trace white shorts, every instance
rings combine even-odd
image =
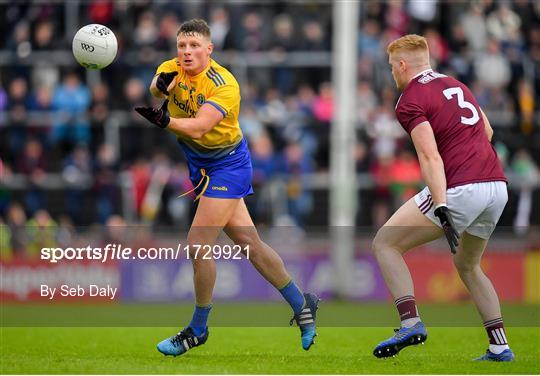
[[[465,231],[470,234],[488,240],[494,230],[508,200],[507,186],[505,182],[501,181],[495,182],[489,182],[473,183],[448,189],[447,192],[447,205],[451,213],[453,221],[460,235]],[[438,226],[441,227],[440,221],[434,214],[434,207],[432,198],[428,187],[426,187],[414,197],[415,201],[422,213]]]

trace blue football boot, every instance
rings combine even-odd
[[[205,332],[198,336],[196,336],[191,328],[187,327],[176,335],[166,339],[160,342],[157,346],[158,351],[159,351],[165,355],[179,356],[191,349],[191,348],[199,346],[205,343],[208,338],[209,334],[208,328],[206,328]]]
[[[394,356],[396,355],[404,348],[411,345],[415,345],[426,342],[427,336],[427,330],[422,322],[418,322],[413,326],[409,328],[405,328],[395,329],[395,335],[387,340],[382,342],[378,345],[376,347],[373,352],[374,356],[378,358],[384,358]]]
[[[304,296],[305,302],[301,312],[299,314],[295,314],[289,322],[292,327],[294,320],[300,328],[301,332],[302,347],[305,351],[309,350],[314,341],[314,337],[317,336],[316,331],[316,313],[320,300],[318,296],[312,293],[305,293]]]
[[[499,354],[495,354],[493,353],[488,349],[484,355],[480,357],[473,359],[476,361],[487,361],[504,362],[508,362],[516,360],[514,354],[511,349],[506,349],[502,352]]]

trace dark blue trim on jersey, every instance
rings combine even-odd
[[[226,84],[224,79],[223,78],[215,69],[216,68],[211,67],[210,70],[215,76],[218,80],[219,81],[224,85]]]
[[[223,117],[226,117],[227,113],[226,112],[221,106],[214,102],[210,101],[206,101],[205,103],[212,105],[214,107],[222,113]]]
[[[226,84],[225,83],[225,82],[221,75],[213,68],[210,68],[206,73],[207,77],[213,81],[217,88],[218,87]]]

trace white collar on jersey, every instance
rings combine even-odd
[[[431,68],[427,69],[419,73],[413,77],[412,76],[411,80],[422,75],[424,75],[429,72],[432,72],[433,70],[434,69]]]

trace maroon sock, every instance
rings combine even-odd
[[[412,318],[419,317],[418,311],[416,305],[415,296],[408,295],[399,298],[395,300],[395,304],[397,309],[400,316],[401,321]]]
[[[493,345],[506,345],[507,341],[502,318],[496,318],[498,319],[489,320],[484,322],[484,326],[488,335],[489,339],[489,343]]]

